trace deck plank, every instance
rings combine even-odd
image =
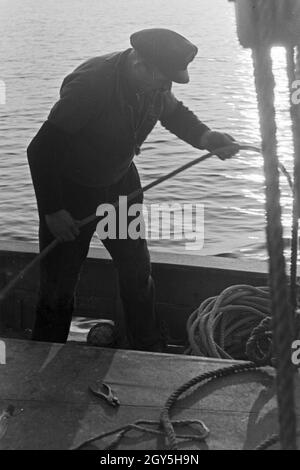
[[[103,349],[73,344],[63,345],[6,339],[7,363],[0,366],[0,412],[10,404],[23,411],[10,420],[7,432],[0,441],[0,449],[69,449],[95,434],[134,422],[138,419],[158,419],[164,402],[175,388],[198,374],[232,364],[232,361],[223,361],[184,356]],[[277,419],[274,375],[270,368],[261,372],[249,373],[223,379],[195,390],[177,404],[174,415],[176,419],[201,418],[211,430],[211,435],[204,444],[186,443],[180,448],[238,449],[251,448],[277,430]],[[110,384],[120,400],[121,406],[117,411],[91,395],[88,390],[88,385],[96,380],[104,381]],[[127,439],[120,448],[165,449],[164,439],[134,434],[135,438]],[[296,378],[297,397],[299,397],[299,377]],[[297,414],[299,418],[300,410],[298,401]]]

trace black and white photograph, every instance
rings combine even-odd
[[[300,163],[300,0],[0,0],[0,450],[90,450],[95,465],[200,465],[204,450],[300,450],[300,284],[299,271]]]

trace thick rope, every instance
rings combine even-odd
[[[258,366],[270,365],[274,368],[277,360],[273,348],[272,318],[270,300],[270,287],[256,287],[248,285],[237,285],[226,288],[217,296],[204,300],[197,309],[192,312],[187,322],[188,347],[184,353],[198,356],[223,359],[251,361]],[[300,331],[300,315],[295,315],[295,331]]]
[[[294,57],[295,53],[295,49],[292,47],[287,49],[286,53],[287,59],[287,67],[289,87],[290,97],[290,111],[292,127],[294,150],[294,162],[293,179],[295,183],[300,170],[300,139],[299,132],[300,126],[299,105],[294,104],[292,100],[293,89],[292,85],[296,79],[296,75],[295,70],[296,66]],[[297,306],[297,269],[298,247],[298,220],[299,216],[298,185],[294,183],[293,192],[293,206],[292,223],[291,246],[290,284],[290,298],[293,316],[295,317],[295,314]]]
[[[187,330],[189,346],[185,353],[194,355],[224,359],[247,360],[261,366],[273,364],[272,335],[270,324],[271,311],[270,306],[269,287],[256,287],[248,285],[237,285],[226,288],[220,295],[205,300],[190,316],[187,322]]]
[[[140,420],[132,424],[126,425],[107,432],[103,432],[93,437],[86,440],[79,445],[71,449],[74,450],[79,450],[96,441],[98,441],[110,436],[115,436],[113,440],[103,450],[109,450],[116,449],[126,435],[132,430],[154,435],[166,436],[168,448],[175,451],[178,448],[179,440],[191,440],[201,442],[205,441],[209,434],[209,430],[203,422],[199,420],[188,420],[172,421],[170,415],[179,398],[191,388],[193,388],[197,385],[205,385],[210,382],[236,374],[253,372],[261,369],[251,362],[246,363],[236,364],[216,370],[203,373],[184,383],[173,392],[166,401],[160,416],[160,421],[146,420]],[[199,430],[196,434],[176,434],[175,427],[194,426]],[[276,442],[273,436],[265,441],[257,449],[263,448],[265,449]],[[161,429],[153,429],[149,426],[161,427]]]
[[[270,365],[274,366],[276,363],[276,358],[274,358],[273,348],[272,341],[272,330],[271,317],[267,317],[260,322],[258,326],[254,328],[246,344],[246,354],[250,361],[251,359],[254,363],[260,366]]]
[[[279,435],[278,434],[274,434],[256,447],[255,450],[259,451],[263,450],[267,450],[270,447],[276,444],[277,444],[280,439]]]
[[[101,440],[107,437],[115,435],[115,437],[111,443],[106,446],[103,450],[112,450],[116,448],[130,431],[138,431],[142,433],[151,434],[157,436],[163,436],[165,435],[164,431],[153,429],[148,426],[153,426],[160,427],[160,421],[146,420],[139,420],[134,423],[120,427],[108,432],[101,433],[91,438],[86,440],[79,445],[70,450],[79,450],[93,443],[93,442]],[[206,439],[209,434],[209,430],[201,420],[180,420],[172,421],[172,427],[184,427],[196,425],[201,431],[196,434],[181,434],[177,435],[177,438],[182,440],[203,441]]]
[[[257,98],[260,118],[266,187],[267,242],[268,247],[272,313],[273,342],[274,350],[277,360],[277,372],[276,377],[281,447],[287,450],[296,449],[296,425],[294,391],[294,369],[291,362],[292,324],[291,310],[288,300],[287,285],[283,247],[278,165],[274,97],[274,90],[275,86],[270,50],[272,31],[271,26],[274,14],[270,2],[265,0],[257,0],[258,20],[258,43],[261,45],[252,51]]]
[[[170,416],[171,411],[180,396],[185,393],[188,389],[202,383],[219,379],[235,374],[243,373],[257,370],[257,366],[252,363],[246,363],[242,364],[238,364],[201,374],[188,381],[173,392],[167,400],[163,408],[160,419],[162,427],[166,434],[168,441],[170,450],[176,450],[178,444],[177,439]]]

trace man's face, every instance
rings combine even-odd
[[[133,71],[133,75],[136,87],[139,91],[144,92],[148,92],[157,90],[161,90],[163,91],[168,90],[171,86],[171,81],[166,76],[161,73],[157,67],[153,65],[148,63],[141,58],[134,64]]]

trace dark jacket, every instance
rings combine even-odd
[[[165,128],[195,147],[200,148],[200,140],[204,131],[208,129],[183,103],[177,100],[170,90],[153,92],[146,95],[140,108],[128,91],[124,77],[124,62],[131,49],[126,50],[90,59],[81,65],[64,79],[60,92],[60,99],[53,107],[46,122],[28,147],[28,157],[34,185],[40,209],[45,213],[51,213],[63,208],[61,193],[62,178],[66,177],[84,186],[108,186],[118,181],[126,172],[135,155],[139,154],[141,146],[159,119]]]

